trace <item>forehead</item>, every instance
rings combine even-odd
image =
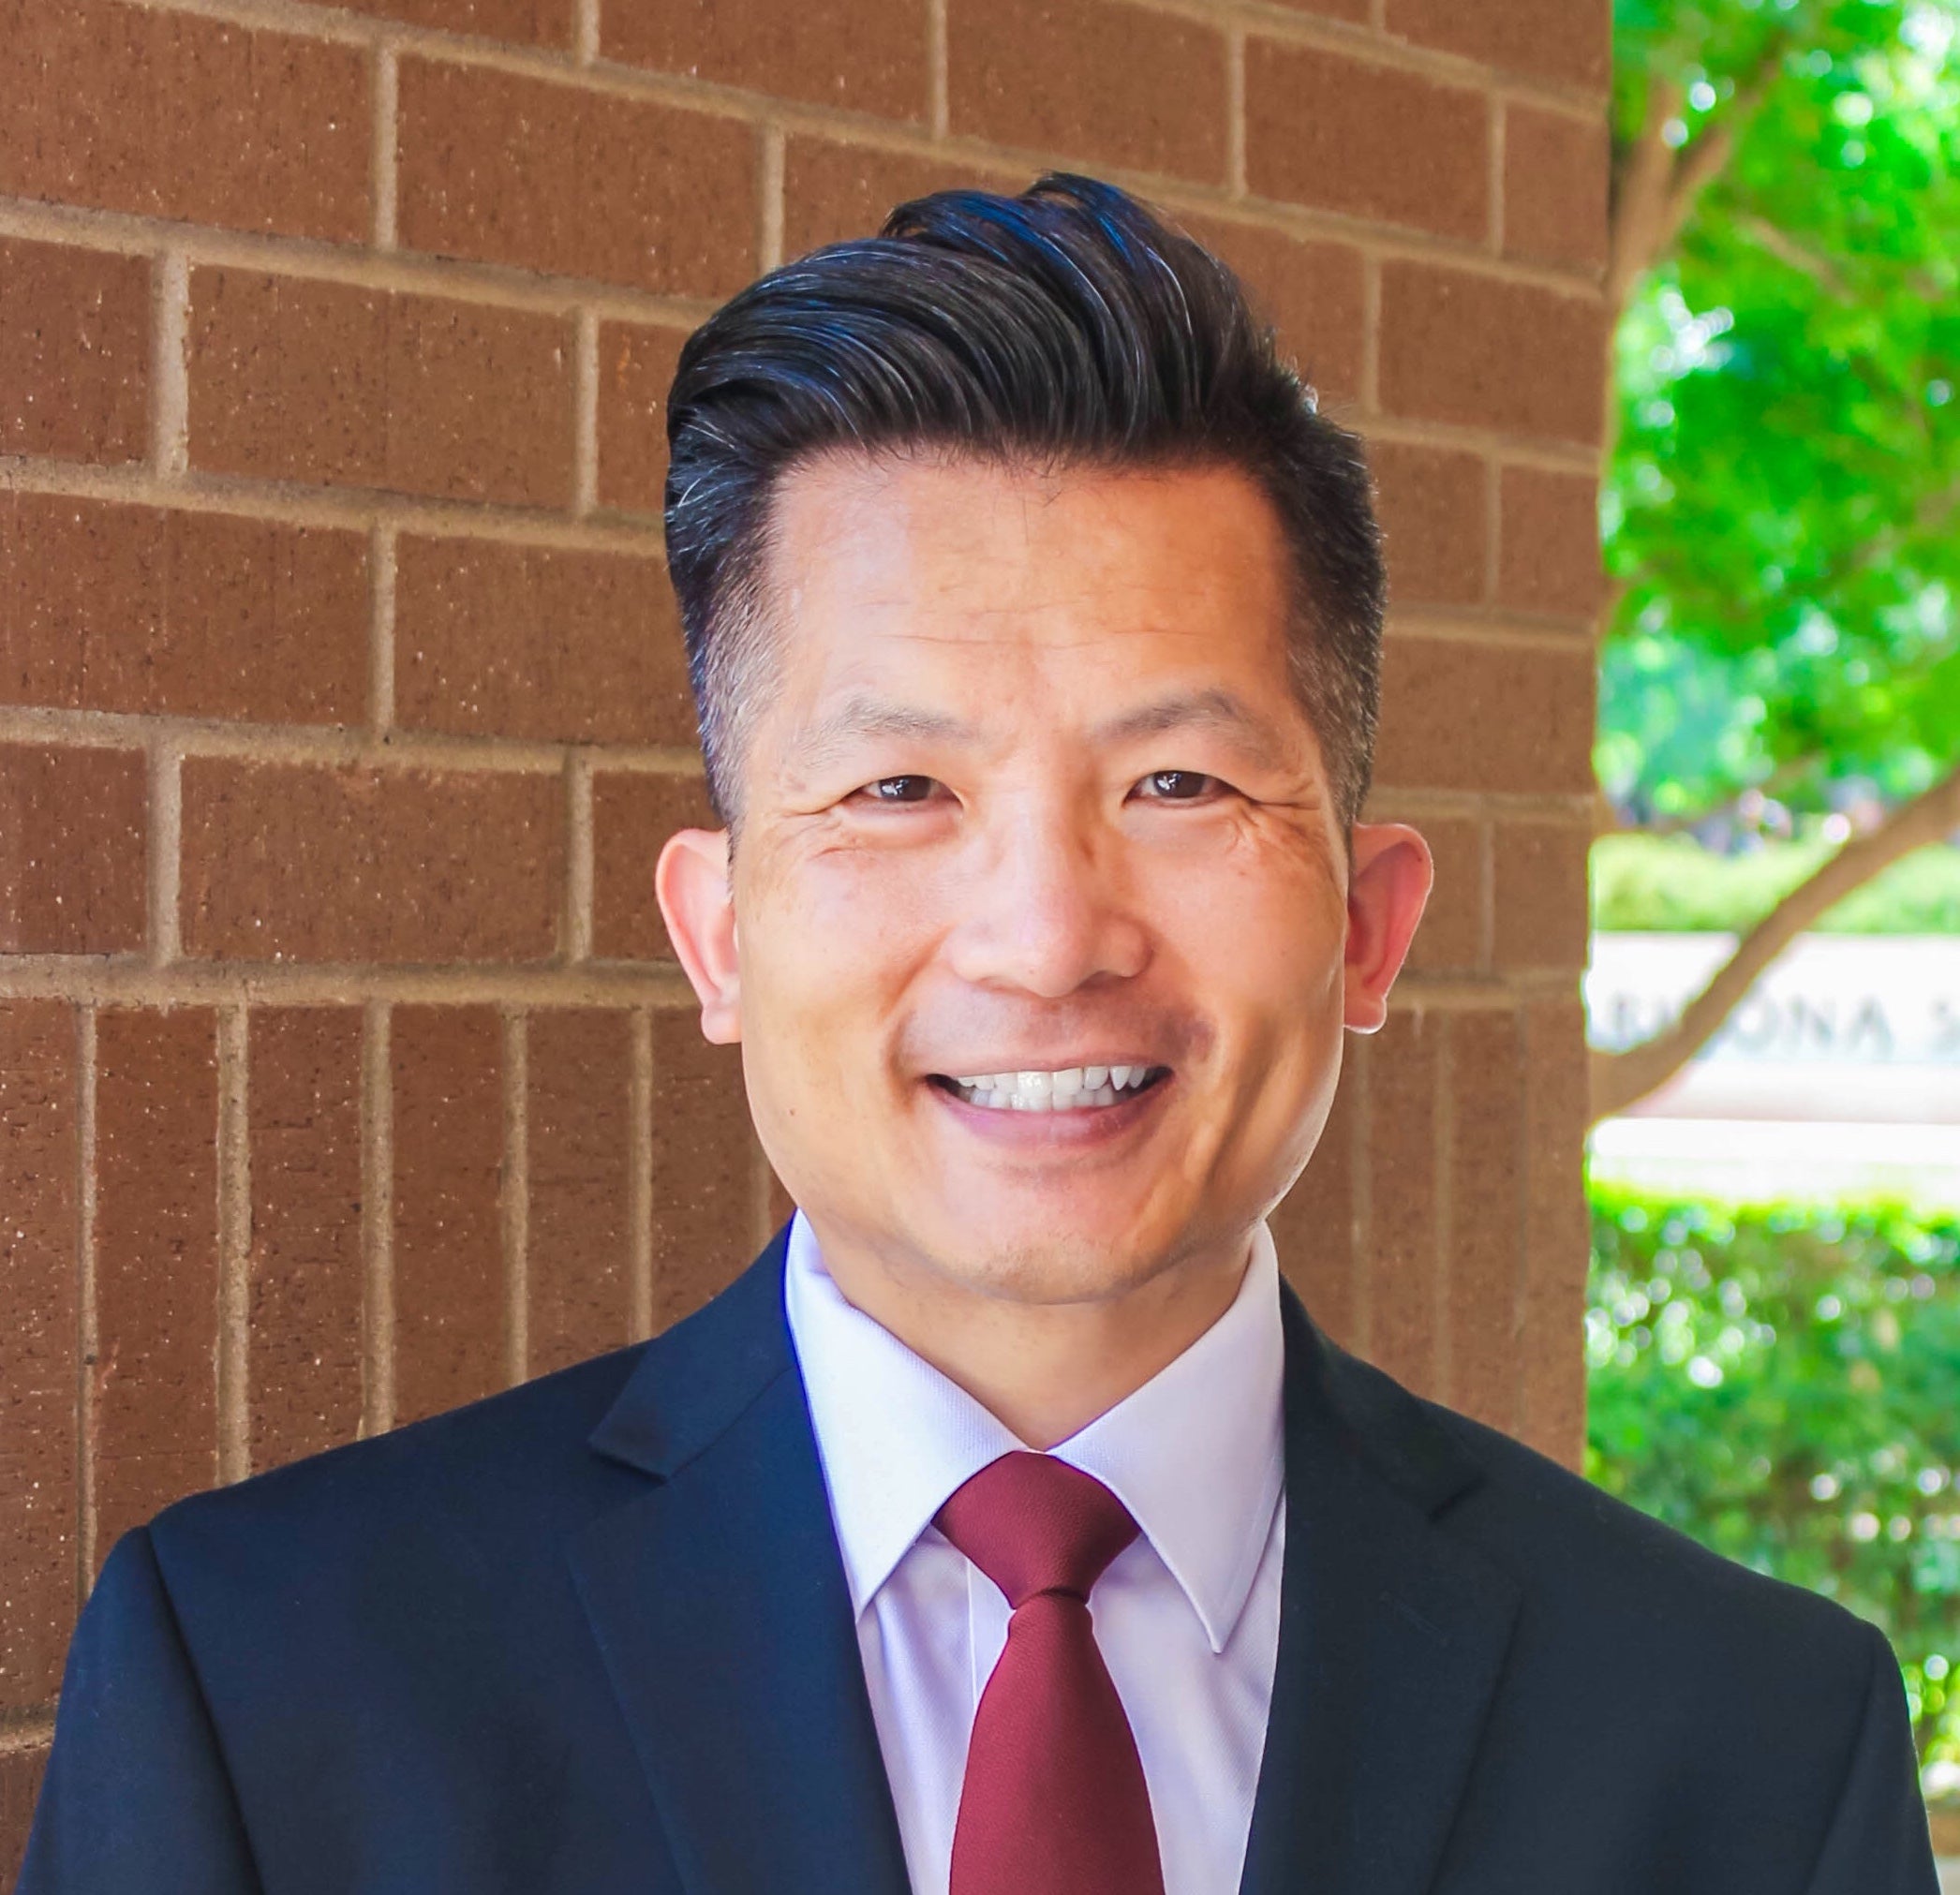
[[[807,679],[895,661],[998,664],[1012,652],[1032,659],[1133,666],[1174,660],[1177,651],[1228,663],[1236,657],[1262,670],[1284,651],[1289,586],[1286,547],[1274,509],[1249,476],[1232,468],[1030,469],[969,458],[845,456],[824,457],[788,473],[775,495],[765,583],[784,639],[783,662]]]

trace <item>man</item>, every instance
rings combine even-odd
[[[1922,1895],[1935,1887],[1899,1674],[1881,1637],[1830,1604],[1718,1562],[1502,1437],[1416,1399],[1328,1343],[1281,1281],[1265,1218],[1308,1162],[1331,1104],[1345,1031],[1374,1031],[1428,893],[1430,858],[1413,830],[1360,822],[1375,712],[1383,577],[1360,452],[1280,363],[1222,266],[1112,188],[1056,176],[1018,199],[952,193],[900,208],[879,241],[824,251],[752,285],[688,343],[670,402],[669,542],[717,815],[661,851],[656,889],[711,1041],[739,1042],[755,1125],[799,1212],[731,1290],[663,1337],[456,1413],[173,1507],[114,1549],[77,1633],[26,1890],[834,1892],[838,1895],[1578,1894]]]

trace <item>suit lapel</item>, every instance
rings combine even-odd
[[[1434,1516],[1480,1478],[1475,1466],[1403,1390],[1333,1349],[1313,1327],[1291,1289],[1283,1290],[1286,1334],[1286,1535],[1275,1685],[1240,1895],[1424,1895],[1431,1889],[1502,1665],[1519,1599],[1517,1584],[1433,1524]]]
[[[654,1476],[646,1492],[587,1527],[572,1553],[578,1588],[686,1888],[694,1895],[793,1888],[815,1895],[905,1895],[907,1878],[811,1425],[782,1313],[783,1231],[724,1295],[653,1343],[592,1442],[596,1449]]]

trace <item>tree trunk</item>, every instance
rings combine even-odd
[[[1804,883],[1789,893],[1750,931],[1672,1026],[1651,1040],[1618,1052],[1596,1051],[1591,1059],[1591,1122],[1620,1113],[1671,1078],[1715,1034],[1759,977],[1796,937],[1846,897],[1903,857],[1960,827],[1960,767],[1956,767],[1914,799],[1901,806],[1877,829],[1848,843]]]

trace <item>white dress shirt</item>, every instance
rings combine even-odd
[[[1239,1886],[1268,1718],[1277,1647],[1284,1532],[1282,1391],[1284,1348],[1274,1243],[1262,1221],[1237,1299],[1208,1331],[1144,1385],[1050,1452],[1106,1484],[1142,1529],[1091,1591],[1094,1634],[1136,1737],[1156,1826],[1166,1895],[1219,1895]],[[942,1504],[973,1473],[1024,1443],[981,1404],[847,1300],[824,1268],[813,1230],[797,1211],[789,1236],[784,1293],[852,1598],[869,1691],[914,1895],[945,1895],[966,1754],[979,1695],[1005,1643],[1009,1608],[1003,1594],[929,1523]]]

